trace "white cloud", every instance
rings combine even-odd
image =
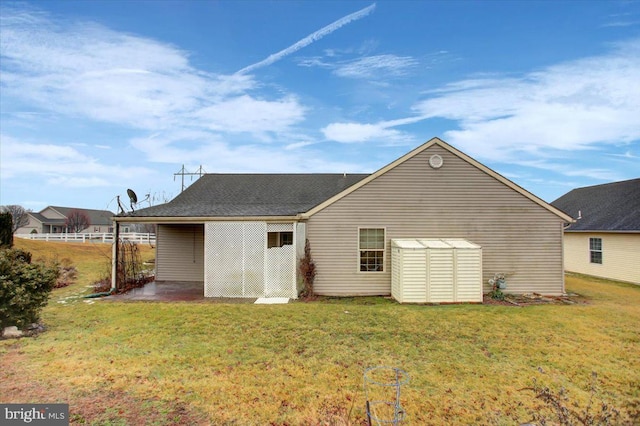
[[[414,58],[405,56],[400,56],[388,54],[379,55],[363,57],[343,64],[338,64],[334,73],[341,77],[365,79],[388,79],[394,77],[399,77],[407,75],[411,69],[415,67],[418,63]]]
[[[306,140],[308,141],[303,141],[291,143],[285,146],[286,151],[287,150],[293,150],[313,145],[317,143],[316,141],[312,141]]]
[[[520,78],[483,78],[463,81],[448,85],[437,93],[437,97],[427,99],[415,105],[414,110],[423,118],[444,118],[456,121],[461,128],[447,132],[444,136],[447,140],[474,156],[498,159],[506,161],[517,158],[519,153],[551,150],[584,150],[594,145],[634,141],[640,138],[640,127],[637,119],[640,115],[640,39],[617,45],[609,54],[568,62],[528,74]]]
[[[283,132],[303,119],[305,110],[299,103],[296,98],[291,96],[275,101],[266,101],[253,98],[246,95],[238,96],[201,109],[194,114],[200,121],[202,126],[214,130],[228,132],[248,132],[257,134],[268,132]]]
[[[374,11],[376,4],[374,3],[369,6],[343,17],[305,37],[292,45],[274,54],[269,55],[266,59],[250,65],[238,71],[236,74],[245,74],[262,67],[270,65],[291,54],[303,48],[328,35],[346,25],[354,21],[361,19],[365,17]]]
[[[412,57],[408,56],[400,56],[392,54],[385,54],[359,57],[355,59],[343,59],[335,62],[336,52],[332,51],[325,57],[333,61],[324,59],[318,56],[302,58],[297,61],[298,66],[311,68],[312,67],[322,68],[332,70],[333,74],[340,77],[375,81],[379,83],[394,79],[408,76],[418,65],[419,61]]]
[[[401,131],[389,128],[383,121],[382,123],[372,124],[348,123],[332,123],[322,129],[324,136],[329,140],[343,143],[376,142],[382,145],[388,145],[398,143],[408,143],[414,140],[413,136]]]
[[[6,134],[1,134],[0,139],[2,147],[0,151],[0,171],[3,179],[7,179],[22,175],[34,176],[38,175],[43,176],[45,183],[55,184],[62,188],[69,187],[92,186],[109,186],[138,177],[150,174],[149,170],[143,167],[125,167],[103,164],[98,159],[85,155],[73,147],[49,143],[34,143],[18,139]]]
[[[199,126],[204,129],[239,132],[253,132],[262,124],[269,124],[267,131],[282,131],[302,119],[303,110],[294,98],[286,95],[280,99],[254,99],[249,92],[257,87],[255,80],[249,75],[221,75],[202,72],[190,65],[188,53],[170,45],[142,37],[116,32],[97,24],[58,22],[49,15],[31,11],[8,9],[3,13],[0,49],[3,71],[0,75],[0,86],[5,97],[12,97],[52,112],[72,117],[86,117],[100,122],[113,123],[139,129],[154,131],[172,128]],[[217,119],[234,119],[228,126],[194,121],[194,117]],[[226,108],[233,108],[242,118],[225,116]],[[259,114],[254,119],[250,113]]]
[[[207,172],[212,173],[236,172],[240,169],[244,172],[267,173],[281,172],[285,170],[292,173],[299,172],[330,172],[357,171],[362,168],[362,164],[355,164],[339,161],[325,161],[320,154],[295,149],[279,150],[274,150],[271,145],[260,144],[232,146],[225,141],[210,134],[186,131],[176,133],[158,134],[150,138],[136,138],[130,143],[148,155],[152,161],[159,162],[174,163],[178,157],[184,164],[203,165]]]
[[[616,181],[622,179],[621,175],[614,170],[607,169],[603,167],[576,167],[575,165],[542,160],[521,160],[513,162],[515,164],[523,166],[552,171],[565,176],[574,177],[585,177],[597,180],[610,181]]]
[[[563,63],[518,77],[481,77],[455,82],[427,93],[428,98],[414,105],[414,116],[371,124],[350,122],[328,124],[323,131],[327,139],[348,143],[407,136],[398,133],[397,127],[434,118],[453,120],[460,128],[444,133],[444,139],[476,158],[497,161],[513,162],[522,157],[547,158],[562,152],[591,149],[602,144],[630,143],[640,139],[640,83],[640,38],[616,45],[609,54]],[[616,176],[599,170],[578,171],[602,178]],[[565,169],[556,169],[566,175],[571,175],[572,171]]]

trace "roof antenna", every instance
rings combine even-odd
[[[120,200],[120,196],[118,194],[116,197],[118,206],[120,211],[119,212],[120,215],[125,213],[125,210]]]
[[[185,185],[184,178],[185,176],[189,176],[191,177],[191,181],[193,181],[193,176],[197,175],[199,179],[203,174],[207,174],[206,173],[201,164],[200,166],[196,172],[188,172],[185,168],[184,163],[181,168],[178,172],[174,173],[174,182],[177,175],[181,176],[181,192],[185,190],[186,186]]]

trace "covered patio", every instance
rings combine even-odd
[[[154,281],[144,285],[143,287],[133,289],[125,293],[107,296],[102,300],[121,301],[139,301],[172,302],[182,301],[197,302],[220,303],[253,303],[257,300],[254,298],[204,297],[204,283],[201,281]]]

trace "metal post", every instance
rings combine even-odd
[[[112,257],[112,266],[111,289],[112,291],[116,290],[117,286],[118,273],[119,253],[119,231],[120,225],[118,221],[114,221],[114,232],[113,236]]]

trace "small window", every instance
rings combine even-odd
[[[293,245],[293,232],[268,232],[267,237],[267,248],[280,247],[287,245]]]
[[[382,228],[363,228],[359,230],[359,270],[363,272],[383,272],[384,264],[385,240],[385,230]]]
[[[293,232],[280,232],[280,238],[281,246],[286,245],[293,245]]]
[[[603,264],[602,247],[602,238],[589,238],[590,260],[591,263],[599,264]]]

